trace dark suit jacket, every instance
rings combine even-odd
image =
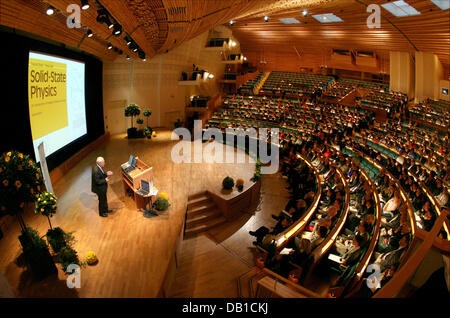
[[[105,179],[107,177],[107,173],[102,172],[102,170],[96,165],[92,167],[91,191],[97,194],[106,193],[108,185]]]

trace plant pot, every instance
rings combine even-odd
[[[128,128],[127,131],[127,137],[130,138],[137,138],[137,128],[135,127],[131,128]]]
[[[52,230],[48,230],[47,235],[47,240],[50,245],[52,249],[55,253],[59,253],[62,248],[67,246],[64,235],[64,232],[58,228],[56,228]]]
[[[57,269],[50,253],[47,246],[43,240],[39,238],[40,241],[38,243],[32,239],[31,235],[22,234],[18,237],[23,249],[23,253],[25,260],[35,279],[41,280],[50,275],[57,273]]]

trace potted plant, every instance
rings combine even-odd
[[[260,160],[258,159],[255,165],[255,172],[253,176],[250,180],[253,182],[258,182],[261,178],[261,168],[262,164]]]
[[[238,190],[238,191],[242,191],[244,187],[244,180],[241,178],[240,178],[236,180],[236,186]]]
[[[136,122],[138,126],[138,131],[141,131],[142,125],[144,122],[145,121],[141,118],[137,118],[136,121]]]
[[[144,135],[146,138],[151,139],[152,135],[152,131],[150,127],[145,127],[143,131]]]
[[[175,123],[174,121],[174,127],[175,129],[178,128],[182,127],[183,124],[181,120],[180,119],[179,117]]]
[[[35,212],[47,217],[49,224],[51,230],[52,226],[50,218],[56,213],[56,206],[57,200],[56,196],[52,193],[44,191],[39,195],[35,204]]]
[[[153,205],[156,210],[159,211],[163,211],[167,210],[170,205],[168,201],[169,200],[164,197],[158,197],[154,203]]]
[[[148,119],[149,121],[149,117],[152,115],[152,111],[148,109],[146,109],[143,111],[143,115],[146,117],[146,121],[147,127],[151,127],[149,125]]]
[[[228,176],[223,179],[222,184],[223,189],[227,190],[231,190],[234,186],[234,182],[233,178],[232,178]]]
[[[128,138],[136,138],[137,136],[137,127],[136,129],[133,125],[133,121],[134,117],[139,115],[140,113],[140,108],[137,104],[133,103],[130,103],[125,109],[125,116],[131,118],[131,126],[127,131]]]

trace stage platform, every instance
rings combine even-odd
[[[83,159],[53,186],[58,200],[58,212],[52,219],[53,226],[62,228],[67,232],[72,232],[76,239],[74,247],[83,261],[86,251],[93,251],[97,254],[99,261],[96,265],[83,267],[81,271],[81,289],[67,289],[66,284],[66,276],[58,265],[59,272],[57,277],[50,277],[41,282],[32,282],[28,273],[18,260],[21,253],[21,249],[18,237],[20,229],[17,222],[13,222],[0,242],[0,268],[17,297],[157,297],[168,296],[163,283],[168,280],[172,281],[175,274],[169,265],[174,261],[175,248],[180,245],[188,195],[207,190],[220,193],[222,179],[228,175],[235,179],[240,178],[245,179],[246,189],[250,184],[250,179],[254,172],[255,164],[249,162],[247,155],[245,164],[187,163],[176,164],[171,159],[172,146],[179,142],[170,140],[171,130],[158,130],[158,136],[152,140],[140,139],[128,140],[124,134],[114,135],[104,144]],[[136,211],[133,199],[124,194],[119,166],[128,159],[129,154],[134,154],[153,168],[155,185],[159,190],[168,194],[171,206],[157,217],[147,218],[140,212]],[[109,208],[114,211],[106,219],[98,216],[98,201],[96,195],[91,192],[91,167],[98,155],[106,159],[106,169],[114,172],[108,191]],[[24,216],[25,222],[44,235],[48,229],[48,223],[46,218],[29,211]],[[251,264],[251,257],[247,255],[248,263],[245,269]],[[220,195],[233,197],[237,194],[233,193]],[[240,247],[243,243],[234,242],[233,245]],[[172,296],[182,296],[175,292]],[[251,239],[246,228],[248,240]],[[251,241],[244,243],[251,246]]]

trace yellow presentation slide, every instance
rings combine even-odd
[[[29,62],[28,91],[31,127],[33,140],[36,140],[53,132],[68,126],[67,93],[66,83],[67,79],[66,75],[67,68],[66,64],[55,62],[30,58]]]

